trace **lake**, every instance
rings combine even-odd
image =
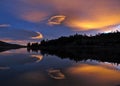
[[[21,48],[23,49],[10,50],[2,52],[0,52],[0,85],[3,86],[120,86],[120,65],[116,63],[102,62],[95,60],[90,59],[86,60],[78,61],[71,60],[68,58],[64,59],[60,57],[54,55],[50,55],[48,54],[42,55],[40,51],[36,52],[28,52],[26,48]]]

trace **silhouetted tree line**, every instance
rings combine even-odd
[[[117,32],[107,33],[103,33],[97,34],[94,36],[81,35],[77,34],[67,37],[61,37],[57,39],[49,40],[42,40],[41,43],[28,43],[28,50],[36,51],[40,50],[43,55],[46,54],[56,55],[62,58],[68,58],[72,60],[79,61],[83,60],[92,59],[103,61],[105,61],[112,62],[117,63],[115,62],[120,63],[120,32],[116,31]]]
[[[30,41],[27,45],[27,48],[30,49],[39,49],[40,47],[40,43],[36,42],[37,43],[30,43]]]
[[[41,43],[28,43],[28,45],[26,46],[33,48],[39,48],[45,46],[43,47],[47,47],[49,48],[50,46],[55,47],[59,47],[63,46],[61,47],[76,46],[119,46],[120,44],[120,32],[116,31],[117,32],[109,33],[101,33],[94,36],[80,35],[77,34],[69,36],[70,37],[61,37],[57,39],[49,40],[42,40]]]

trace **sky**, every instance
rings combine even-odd
[[[11,43],[24,44],[28,42],[38,42],[42,40],[43,39],[52,39],[57,38],[63,36],[67,36],[72,35],[77,33],[80,34],[86,34],[90,35],[91,34],[93,35],[99,33],[115,31],[120,29],[120,0],[0,0],[0,40]]]

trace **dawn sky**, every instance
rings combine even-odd
[[[85,34],[95,34],[99,32],[106,32],[118,30],[120,29],[120,0],[1,0],[0,3],[0,40],[2,40],[6,42],[24,44],[30,41],[30,42],[39,41],[42,39],[48,39],[57,38],[61,36],[66,36],[71,35],[76,33]]]

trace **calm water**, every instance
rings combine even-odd
[[[0,53],[0,86],[119,86],[120,84],[120,65],[113,64],[106,62],[99,62],[94,60],[80,61],[76,63],[77,62],[67,59],[61,59],[61,58],[56,56],[46,55],[44,56],[39,53],[34,53],[36,52],[30,53],[26,51],[28,50],[24,49],[20,49],[16,50],[11,50],[3,52]]]

